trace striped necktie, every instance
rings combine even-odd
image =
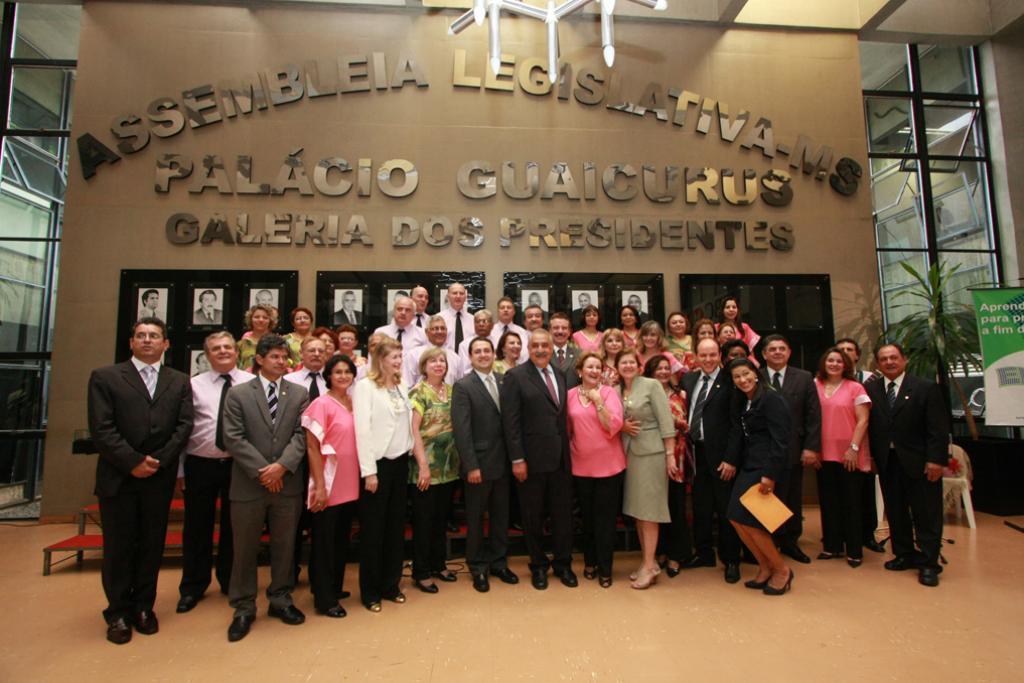
[[[269,412],[272,423],[276,422],[276,418],[278,405],[278,397],[276,391],[276,385],[273,381],[268,384],[268,391],[267,395]]]

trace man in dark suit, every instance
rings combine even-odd
[[[698,371],[691,371],[683,376],[683,387],[690,400],[689,435],[694,447],[696,468],[693,486],[693,500],[695,556],[680,566],[685,569],[716,566],[712,540],[714,519],[717,515],[718,533],[718,554],[725,567],[725,581],[732,583],[739,581],[740,540],[726,513],[740,456],[741,436],[737,415],[734,411],[734,388],[731,378],[721,367],[721,356],[718,344],[712,339],[704,339],[697,346]]]
[[[98,451],[95,492],[99,499],[103,538],[102,582],[109,606],[103,612],[108,625],[107,639],[119,645],[130,641],[133,627],[145,636],[158,632],[158,620],[153,612],[158,574],[163,554],[170,504],[175,484],[179,459],[193,426],[192,394],[188,376],[162,364],[162,356],[169,347],[164,321],[148,316],[135,323],[130,341],[132,359],[92,371],[88,387],[88,418],[91,435]]]
[[[225,400],[223,428],[225,448],[234,461],[230,488],[231,514],[234,536],[234,560],[230,581],[229,600],[235,612],[228,631],[228,640],[234,643],[247,635],[255,618],[257,586],[257,557],[265,518],[270,526],[271,583],[268,589],[270,605],[268,614],[290,625],[303,624],[304,614],[294,606],[291,595],[295,580],[294,547],[305,492],[299,468],[305,457],[305,435],[299,420],[308,403],[308,392],[301,386],[282,379],[288,368],[288,343],[277,334],[266,334],[258,342],[255,355],[259,373],[256,379],[230,389]]]
[[[342,295],[342,307],[333,313],[333,324],[337,326],[348,324],[358,327],[362,325],[362,312],[356,309],[356,296],[354,291],[350,290],[345,290]]]
[[[494,351],[490,338],[478,336],[470,340],[469,351],[471,370],[454,385],[452,396],[452,423],[456,447],[459,453],[461,473],[465,480],[465,500],[467,524],[466,556],[475,589],[481,593],[489,590],[488,572],[508,584],[518,584],[518,578],[507,566],[509,500],[509,468],[500,410],[499,388],[502,382],[493,372]],[[484,540],[484,512],[489,516],[489,531],[486,544]]]
[[[549,512],[552,542],[554,572],[566,587],[577,587],[578,581],[571,567],[572,527],[572,485],[566,413],[566,388],[564,375],[551,366],[552,342],[550,332],[539,327],[531,335],[529,343],[529,361],[506,372],[500,395],[500,402],[506,446],[516,480],[530,562],[533,586],[539,590],[546,589],[549,560],[543,549],[545,510]]]
[[[939,557],[943,524],[943,497],[942,472],[949,459],[949,414],[938,384],[906,373],[907,358],[898,344],[884,344],[875,351],[876,364],[883,376],[866,384],[865,388],[872,401],[869,426],[871,453],[878,467],[895,558],[885,563],[885,569],[896,571],[918,568],[920,584],[931,587],[939,584]]]
[[[580,380],[576,370],[576,361],[579,354],[579,348],[570,340],[571,328],[568,315],[559,311],[551,314],[549,326],[553,343],[552,364],[562,371],[566,379],[567,390],[579,385]]]
[[[812,374],[802,369],[787,365],[791,355],[791,349],[787,339],[780,334],[770,334],[763,339],[762,344],[769,382],[787,401],[792,419],[785,471],[775,486],[775,493],[794,514],[774,534],[774,538],[782,553],[801,563],[809,563],[810,559],[800,548],[798,542],[803,529],[802,504],[803,477],[804,467],[820,468],[821,438],[821,407]]]
[[[222,325],[223,313],[222,309],[216,307],[217,303],[217,293],[211,289],[206,289],[201,292],[198,299],[199,307],[193,313],[193,325]]]

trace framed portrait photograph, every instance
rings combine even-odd
[[[625,285],[617,287],[618,293],[618,307],[630,305],[637,309],[640,314],[640,323],[645,322],[651,318],[651,294],[650,287],[644,286],[638,286]]]
[[[526,308],[533,306],[539,306],[543,312],[543,321],[546,326],[551,310],[551,305],[554,300],[553,285],[532,283],[517,285],[514,298],[517,305],[520,324],[524,322]]]
[[[171,328],[173,321],[168,318],[168,311],[174,309],[171,305],[171,299],[173,292],[173,286],[168,283],[143,283],[135,285],[134,299],[137,312],[135,320],[145,317],[156,317],[164,321]]]
[[[223,327],[227,319],[227,294],[228,288],[225,283],[191,283],[189,286],[191,303],[190,314],[190,327],[209,329]]]
[[[575,284],[567,286],[566,293],[567,306],[571,311],[572,328],[578,330],[584,328],[583,310],[589,306],[595,306],[601,313],[604,304],[601,287],[597,285]]]
[[[278,282],[276,283],[249,283],[247,286],[247,295],[245,299],[247,303],[247,309],[257,304],[268,305],[278,309],[279,315],[283,315],[280,309],[280,303],[284,287],[283,283]]]
[[[211,369],[208,359],[203,348],[190,347],[189,352],[189,362],[188,373],[191,378]]]
[[[363,327],[366,316],[366,305],[368,301],[368,287],[363,284],[331,284],[332,317],[331,315],[332,325],[336,327],[345,324],[349,324],[359,328]]]
[[[387,284],[385,287],[385,303],[386,307],[385,312],[388,319],[392,318],[392,314],[396,297],[400,296],[410,296],[414,285],[408,284]]]

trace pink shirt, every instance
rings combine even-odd
[[[815,382],[821,406],[822,457],[824,461],[841,462],[852,441],[857,422],[855,407],[862,404],[870,406],[871,402],[863,386],[858,382],[844,379],[831,397],[826,396],[823,383],[816,377]],[[858,455],[858,470],[865,472],[871,472],[871,460],[868,439],[862,441]]]
[[[221,373],[211,370],[191,378],[194,410],[194,426],[184,453],[191,455],[212,458],[225,458],[230,457],[226,452],[217,448],[215,444],[217,423],[219,414],[220,399],[225,380],[221,378]],[[232,382],[231,386],[236,386],[255,379],[255,375],[234,367],[229,373]]]
[[[353,414],[333,397],[326,394],[314,400],[302,415],[301,424],[319,441],[324,467],[324,475],[328,496],[327,507],[353,501],[358,498],[361,478],[357,455]],[[310,477],[309,499],[313,495],[314,480]]]
[[[579,348],[582,354],[589,352],[601,354],[601,346],[603,339],[603,332],[599,332],[595,340],[591,341],[582,330],[575,332],[572,336],[572,340]]]
[[[623,423],[623,409],[621,400],[614,388],[607,386],[600,386],[599,391],[606,410],[611,432],[606,431],[601,425],[595,405],[583,406],[579,398],[580,387],[575,387],[568,392],[567,405],[572,472],[574,476],[591,477],[609,477],[622,472],[626,467],[626,459],[619,433]]]

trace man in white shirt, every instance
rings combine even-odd
[[[417,327],[426,328],[431,314],[426,310],[429,303],[429,291],[423,285],[416,285],[412,290],[410,294],[416,305],[416,311],[414,315],[414,320]]]
[[[301,345],[301,353],[302,369],[285,375],[284,380],[300,385],[307,389],[311,401],[327,393],[327,388],[325,380],[321,372],[327,360],[326,347],[323,341],[318,338],[310,336],[304,339]]]
[[[194,409],[194,424],[179,471],[179,478],[183,478],[183,489],[185,505],[183,535],[182,576],[179,586],[180,598],[175,611],[182,613],[192,610],[202,598],[211,581],[211,572],[213,568],[222,593],[228,594],[233,555],[229,492],[231,479],[232,461],[224,447],[222,414],[223,404],[229,388],[252,380],[255,376],[237,368],[238,352],[235,340],[229,331],[219,331],[207,336],[204,342],[204,354],[211,368],[191,379]],[[215,568],[213,557],[213,542],[218,500],[220,504],[219,536]]]
[[[472,337],[471,329],[472,319],[465,307],[468,295],[466,288],[461,283],[454,283],[448,287],[448,307],[439,313],[445,320],[448,331],[448,336],[443,346],[455,352],[464,340]]]
[[[414,300],[408,296],[400,295],[395,298],[393,314],[393,319],[391,323],[377,328],[374,332],[384,334],[400,342],[406,351],[428,344],[427,337],[423,330],[415,325],[414,318],[416,307]]]
[[[524,324],[527,331],[528,335],[534,331],[543,328],[544,322],[544,317],[545,313],[541,307],[537,305],[530,305],[524,311]],[[524,347],[528,344],[528,340],[524,340]]]
[[[421,356],[429,349],[435,347],[444,348],[448,365],[448,370],[445,377],[446,384],[452,384],[462,376],[461,362],[457,354],[443,345],[448,336],[446,323],[442,315],[438,314],[431,317],[427,327],[428,343],[403,352],[403,379],[410,390],[420,380],[419,363]]]
[[[501,337],[506,331],[513,332],[519,335],[523,348],[528,348],[529,334],[526,329],[514,322],[516,309],[514,301],[509,297],[503,297],[498,301],[497,308],[498,321],[492,328],[490,337],[495,349],[495,356],[498,357],[499,344]],[[522,364],[528,360],[528,353],[522,353],[517,363]]]
[[[470,357],[469,347],[474,337],[482,337],[489,338],[494,326],[493,320],[493,316],[489,310],[482,309],[473,314],[474,330],[474,335],[466,338],[460,346],[458,352],[461,370],[459,374],[459,378],[469,373],[472,365]]]

